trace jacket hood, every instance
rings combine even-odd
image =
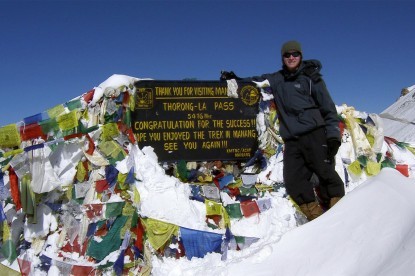
[[[322,74],[321,76],[320,72],[322,68],[322,65],[320,61],[313,59],[311,60],[306,60],[302,62],[298,71],[297,70],[298,74],[301,74],[302,73],[311,78],[314,82],[318,82],[321,78]]]
[[[318,60],[313,59],[309,60],[304,60],[300,66],[300,70],[304,68],[313,68],[318,74],[322,68],[322,65],[320,61]]]

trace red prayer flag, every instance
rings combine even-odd
[[[42,127],[37,123],[32,123],[34,124],[25,125],[20,127],[20,135],[22,140],[25,141],[33,139],[39,138],[39,137],[45,140],[47,137],[47,135],[43,133]]]
[[[140,220],[138,220],[137,226],[133,229],[131,229],[133,233],[135,233],[137,238],[134,244],[142,253],[143,251],[143,239],[145,231]]]
[[[240,203],[240,206],[244,217],[249,217],[260,212],[257,203],[254,201],[247,200]]]
[[[94,267],[86,266],[74,265],[72,266],[71,275],[77,276],[81,276],[94,275],[95,273],[95,269]]]
[[[109,188],[109,184],[107,180],[105,179],[101,179],[103,180],[99,180],[95,182],[96,186],[95,185],[96,192],[101,193]]]
[[[29,276],[31,268],[31,262],[27,260],[18,258],[19,259],[17,259],[20,271],[22,276]]]
[[[85,209],[86,207],[86,214],[89,219],[96,218],[94,217],[101,216],[102,212],[103,204],[87,204],[89,205],[84,205]]]
[[[11,193],[12,198],[16,206],[16,210],[20,210],[21,208],[21,204],[20,193],[19,189],[18,178],[13,168],[11,167],[9,167],[9,177]]]
[[[397,170],[402,174],[407,177],[409,177],[409,172],[408,165],[406,164],[397,164],[396,166],[396,170]]]
[[[93,89],[89,91],[83,96],[85,102],[88,103],[93,99],[94,94],[95,90]]]

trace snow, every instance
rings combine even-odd
[[[415,263],[409,260],[415,255],[415,203],[413,199],[415,195],[415,180],[404,177],[394,169],[384,169],[379,175],[370,179],[348,194],[336,205],[322,216],[313,221],[286,233],[279,242],[271,245],[272,252],[258,264],[256,258],[247,258],[240,264],[232,263],[227,268],[228,275],[236,275],[242,273],[256,275],[285,275],[411,275],[415,268]]]
[[[405,89],[407,93],[399,98],[398,100],[382,112],[380,115],[383,118],[385,127],[384,126],[385,135],[392,137],[400,141],[410,142],[415,143],[415,100],[415,84]]]
[[[415,268],[412,258],[415,254],[415,179],[405,177],[394,169],[385,168],[376,176],[369,179],[350,192],[336,205],[322,216],[299,227],[290,226],[288,220],[283,221],[292,215],[292,209],[283,204],[265,214],[270,215],[254,218],[240,229],[251,228],[244,233],[261,233],[261,239],[244,250],[228,252],[228,259],[222,262],[219,254],[210,254],[204,258],[191,260],[153,259],[153,275],[228,275],[411,275]],[[284,206],[288,207],[284,211],[280,208]]]
[[[384,155],[387,148],[391,151],[395,160],[400,163],[409,165],[409,177],[405,177],[395,169],[385,168],[375,176],[361,175],[352,177],[346,188],[347,195],[336,205],[319,218],[306,223],[286,197],[283,188],[275,192],[267,192],[263,198],[271,201],[271,208],[247,218],[232,221],[232,234],[247,237],[252,243],[247,242],[242,250],[228,250],[226,256],[216,253],[209,253],[204,258],[180,259],[152,257],[152,275],[213,275],[217,276],[236,275],[411,275],[415,269],[415,203],[414,155],[396,146],[381,143],[378,150]],[[190,188],[176,178],[166,175],[151,147],[140,148],[136,145],[129,145],[127,158],[117,164],[117,169],[126,174],[132,166],[136,169],[136,182],[134,186],[139,192],[140,196],[139,208],[141,216],[152,218],[192,229],[224,234],[224,230],[209,228],[205,222],[206,210],[204,203],[189,199]],[[48,235],[49,231],[56,231],[57,222],[50,208],[42,204],[38,210],[38,225],[25,225],[25,240],[35,241],[30,250],[43,253],[53,259],[58,249],[59,237],[57,233]],[[76,165],[83,154],[75,144],[66,144],[49,157],[55,166],[55,172],[64,183],[69,183],[73,177]],[[115,75],[99,86],[91,104],[95,105],[104,94],[117,93],[138,79],[120,75]],[[356,159],[351,138],[345,134],[339,153],[336,157],[336,169],[345,181],[342,164]],[[257,176],[265,181],[267,174],[273,181],[280,181],[282,173],[281,154],[270,159],[269,168]],[[414,112],[404,112],[401,105],[396,109],[388,109],[384,112],[388,118],[397,118],[405,115],[410,121],[398,120],[407,125],[415,120],[409,116]],[[78,233],[81,223],[74,225],[75,219],[71,218],[66,228],[74,235]],[[116,259],[119,252],[114,250],[103,262]],[[58,267],[52,266],[47,275],[56,275],[60,273]],[[391,130],[395,120],[388,119],[383,128]],[[415,91],[414,86],[402,100],[409,101]],[[123,199],[115,194],[106,202],[119,202]],[[367,117],[367,114],[351,110],[354,117]],[[223,203],[228,204],[232,203],[232,199],[222,193]],[[12,214],[12,210],[5,209],[7,217]],[[79,258],[78,262],[88,264],[85,259]],[[47,236],[47,240],[42,243],[40,238]],[[11,267],[18,269],[15,262]],[[344,106],[337,109],[348,109]],[[6,261],[1,263],[7,265]]]

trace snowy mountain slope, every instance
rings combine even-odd
[[[406,94],[402,96],[394,103],[382,112],[379,116],[383,119],[384,123],[384,132],[386,136],[393,137],[399,141],[410,142],[415,142],[415,84],[414,86],[409,87],[404,90]]]

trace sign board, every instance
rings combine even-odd
[[[256,116],[258,112],[258,104],[260,96],[259,90],[250,82],[238,82],[238,98],[231,98],[227,96],[227,81],[136,81],[136,92],[135,107],[132,116],[132,127],[140,147],[147,146],[152,146],[160,161],[176,161],[181,160],[192,161],[215,160],[246,160],[252,157],[257,147]]]

